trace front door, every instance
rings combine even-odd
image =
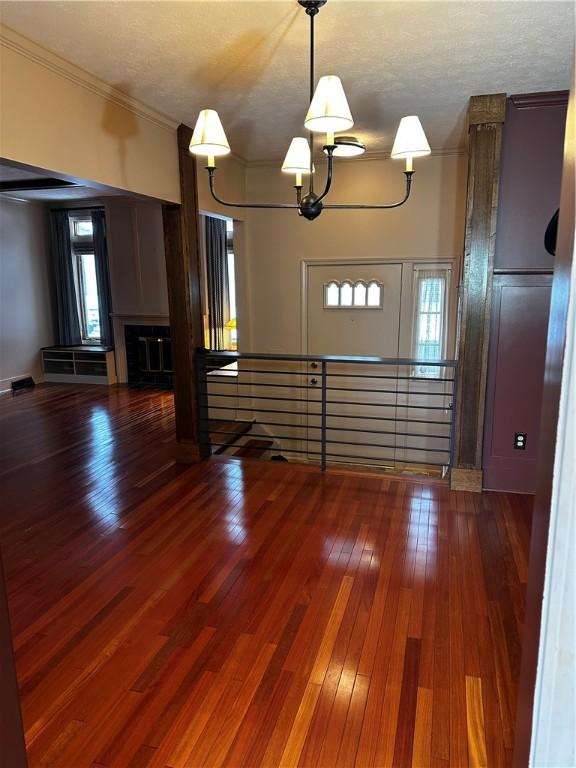
[[[398,357],[399,343],[402,277],[402,263],[367,263],[348,262],[336,265],[307,265],[307,324],[306,353],[310,355],[348,355]]]
[[[402,288],[402,264],[382,262],[376,263],[348,262],[328,265],[307,265],[306,296],[306,354],[397,358],[399,354]],[[395,463],[397,445],[394,425],[399,405],[397,387],[398,366],[330,364],[327,382],[327,421],[328,459],[329,463],[391,465]],[[308,449],[311,457],[318,455],[320,432],[321,362],[309,362],[308,378]]]

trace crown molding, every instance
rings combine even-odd
[[[568,103],[569,91],[564,90],[562,91],[556,91],[540,92],[511,95],[510,99],[516,108],[523,109],[550,106],[566,106]]]
[[[0,24],[0,45],[16,53],[85,89],[131,112],[137,116],[171,132],[176,130],[178,123],[162,113],[154,109],[138,99],[132,97],[31,40],[21,35],[11,28]]]
[[[348,162],[360,162],[382,160],[390,160],[390,151],[368,151],[361,155],[351,158],[343,158]],[[280,167],[284,158],[282,157],[258,160],[244,160],[245,168],[274,167]],[[439,148],[431,150],[431,157],[453,156],[466,155],[468,150],[464,147],[453,147],[451,148]],[[326,161],[324,157],[319,157],[314,160],[315,164],[321,164]],[[426,158],[418,158],[422,160]]]

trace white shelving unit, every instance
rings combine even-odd
[[[108,385],[115,384],[117,380],[115,367],[114,352],[111,347],[82,345],[66,347],[59,346],[47,347],[41,350],[44,378],[45,382],[64,383],[104,384]]]

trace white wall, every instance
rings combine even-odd
[[[562,378],[556,441],[545,578],[531,741],[530,765],[536,767],[573,768],[576,764],[576,477],[574,470],[576,463],[576,261],[572,261],[569,275],[565,274],[566,258],[563,269],[555,275],[549,333],[549,353],[553,361],[559,356],[556,347],[561,334],[559,323],[564,321],[561,308],[565,296],[569,298],[566,322],[566,337],[563,357]],[[574,171],[576,164],[576,73],[573,80],[566,129],[558,248],[576,255],[576,234],[573,230],[574,217],[568,206],[574,206]],[[571,225],[571,229],[564,225],[564,216]],[[549,374],[554,377],[554,364]]]
[[[576,504],[576,477],[574,470],[576,463],[576,266],[572,266],[570,296],[562,379],[562,385],[555,458],[549,534],[538,665],[535,693],[530,765],[539,768],[572,768],[576,763]]]
[[[44,206],[39,203],[13,201],[2,199],[0,206],[0,391],[10,388],[10,380],[30,375],[37,381],[42,381],[41,363],[39,352],[41,347],[54,343],[53,316],[49,275],[48,228]]]
[[[466,179],[466,158],[464,154],[435,155],[417,162],[411,199],[401,208],[381,211],[324,211],[316,221],[306,221],[291,210],[251,210],[247,218],[247,278],[251,325],[247,344],[242,345],[243,350],[283,353],[301,353],[301,265],[304,260],[425,258],[436,261],[459,259],[462,253],[464,234]],[[331,203],[391,202],[402,197],[404,192],[403,164],[387,159],[362,159],[336,162],[335,179],[329,198]],[[281,173],[277,165],[247,168],[246,198],[253,201],[291,202],[293,198],[292,179]],[[325,177],[325,166],[317,163],[316,186],[321,187]]]

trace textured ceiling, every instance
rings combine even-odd
[[[229,1],[130,1],[38,2],[3,2],[3,23],[174,119],[193,125],[200,108],[210,106],[219,110],[233,150],[249,160],[282,157],[292,135],[304,135],[302,125],[308,102],[308,19],[295,0]],[[433,149],[454,148],[463,145],[465,108],[470,95],[499,92],[516,93],[569,88],[574,31],[574,4],[570,2],[491,1],[365,2],[361,0],[330,0],[317,17],[317,74],[338,74],[342,78],[356,123],[354,131],[374,151],[389,150],[401,115],[419,113]]]

